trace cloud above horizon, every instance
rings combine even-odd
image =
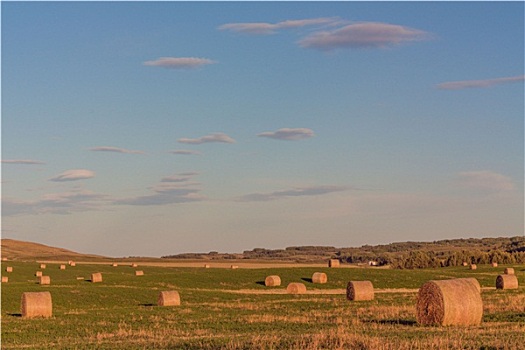
[[[518,76],[508,77],[489,79],[481,80],[471,80],[461,81],[447,82],[441,83],[437,85],[438,88],[444,90],[458,90],[472,88],[486,88],[498,85],[520,82],[525,81],[525,75]]]
[[[111,152],[115,153],[132,154],[145,154],[145,152],[136,150],[131,150],[123,148],[114,147],[110,146],[100,146],[98,147],[94,147],[89,149],[90,151],[101,152]]]
[[[236,142],[234,139],[227,135],[223,133],[212,133],[212,134],[200,137],[200,138],[193,139],[189,138],[182,138],[178,140],[176,141],[180,143],[192,144],[215,143],[227,143],[232,144]]]
[[[463,185],[474,188],[497,191],[510,191],[515,189],[515,185],[511,178],[502,174],[491,171],[476,171],[460,172],[459,175],[461,181]]]
[[[315,32],[298,41],[299,46],[324,51],[329,51],[337,49],[356,49],[383,48],[398,45],[402,43],[426,40],[430,36],[427,32],[403,26],[377,22],[361,22],[347,25],[343,27],[329,31],[321,31]]]
[[[341,21],[336,17],[329,18],[317,18],[311,19],[289,20],[273,23],[259,22],[243,23],[230,23],[224,24],[218,27],[219,30],[226,30],[239,33],[254,35],[267,35],[276,33],[278,30],[296,28],[315,25],[324,25],[329,24],[333,25]]]
[[[25,159],[15,159],[13,160],[1,160],[1,163],[6,164],[13,164],[32,165],[38,165],[45,164],[44,162],[35,160]]]
[[[96,210],[107,200],[107,196],[95,193],[91,191],[83,190],[75,190],[67,192],[54,193],[43,195],[40,199],[31,201],[17,200],[6,198],[2,200],[2,215],[7,216],[27,215],[48,214],[69,214],[76,212]]]
[[[201,189],[197,187],[201,184],[189,181],[199,174],[196,172],[188,172],[186,173],[181,173],[165,177],[161,179],[161,182],[149,188],[150,191],[154,192],[153,194],[115,200],[113,204],[121,205],[144,206],[154,206],[187,203],[201,201],[207,198],[200,194]]]
[[[218,63],[210,59],[205,58],[189,57],[161,57],[156,60],[147,61],[142,64],[149,66],[160,67],[170,69],[195,69],[203,66]]]
[[[64,172],[54,177],[49,179],[49,181],[60,182],[74,181],[87,179],[95,177],[95,172],[85,169],[72,169]]]
[[[252,202],[271,201],[286,198],[292,197],[313,196],[323,195],[332,193],[336,192],[340,192],[348,190],[349,188],[345,186],[325,185],[318,186],[302,187],[285,190],[276,191],[268,193],[254,193],[245,195],[238,198],[235,200],[242,202]]]
[[[169,153],[177,155],[199,155],[203,154],[199,151],[193,150],[171,150],[173,151],[169,151]]]
[[[283,128],[273,132],[265,132],[257,134],[258,137],[262,137],[280,140],[300,140],[310,138],[315,136],[313,130],[306,128]]]

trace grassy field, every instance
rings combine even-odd
[[[3,262],[1,276],[9,276],[9,283],[2,283],[2,349],[397,349],[525,349],[525,289],[503,291],[494,289],[496,277],[505,267],[479,266],[474,272],[463,267],[422,270],[393,270],[368,268],[337,269],[306,267],[246,269],[240,269],[138,266],[146,275],[134,276],[134,267],[80,264],[60,271],[57,264],[48,264],[43,274],[51,276],[51,286],[37,285],[34,275],[40,265],[35,262]],[[483,288],[484,317],[481,326],[461,327],[425,327],[417,325],[415,317],[415,302],[418,288],[427,280],[475,276]],[[23,291],[51,291],[53,302],[53,317],[49,319],[25,319],[20,316],[20,301]],[[376,290],[375,301],[347,302],[344,291],[349,280],[371,280]],[[183,305],[175,307],[156,307],[157,296],[161,290],[178,290]],[[283,293],[289,282],[304,282],[309,294],[296,296]],[[281,275],[282,287],[264,287],[264,277],[273,274]],[[328,284],[312,285],[310,278],[315,271],[327,272]],[[88,282],[92,272],[102,272],[104,281],[96,284]],[[525,285],[525,266],[514,266],[520,282]],[[5,266],[13,266],[13,273],[5,273]]]

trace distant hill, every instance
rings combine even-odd
[[[77,253],[66,249],[53,247],[37,243],[8,239],[1,239],[1,254],[3,258],[7,258],[10,260],[82,260],[105,259],[105,257],[97,255]]]

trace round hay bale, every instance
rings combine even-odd
[[[312,276],[312,283],[324,284],[327,283],[327,277],[326,273],[319,272],[315,272]]]
[[[306,293],[306,286],[302,283],[294,283],[296,282],[288,284],[287,289],[286,289],[288,294],[302,294]]]
[[[46,264],[40,264],[40,269],[46,269]]]
[[[346,294],[348,300],[354,301],[358,301],[373,300],[374,298],[374,289],[373,285],[371,281],[350,281],[347,285],[347,290]]]
[[[265,278],[265,286],[280,286],[281,284],[281,280],[279,276],[275,275],[270,275]]]
[[[36,271],[35,274],[36,277],[41,277],[43,275],[42,271]]]
[[[71,262],[69,265],[72,267],[75,267],[76,265],[76,263],[75,262]]]
[[[338,259],[330,259],[328,263],[328,267],[334,268],[336,267],[340,267],[340,260]]]
[[[102,274],[100,273],[95,273],[91,274],[91,282],[93,283],[97,283],[102,282]]]
[[[471,270],[476,270],[477,269],[477,265],[475,264],[471,264],[470,267]]]
[[[505,268],[504,273],[505,274],[510,275],[514,275],[515,273],[515,272],[514,268]]]
[[[8,261],[8,258],[6,257],[2,257],[2,261]]]
[[[492,262],[491,265],[493,267],[498,267],[498,263],[496,262]]]
[[[50,276],[40,276],[38,280],[38,283],[41,285],[50,285]]]
[[[21,311],[22,317],[52,317],[52,300],[50,292],[25,292],[22,294],[21,305]]]
[[[66,265],[65,264],[61,264],[59,268],[61,270],[65,270],[66,269]]]
[[[2,276],[1,281],[3,283],[8,283],[8,277],[6,276]]]
[[[113,267],[118,267],[118,264],[117,263],[113,263],[112,266]]]
[[[158,303],[157,301],[158,306],[177,306],[181,304],[180,297],[179,293],[176,291],[161,291],[159,294],[158,299]]]
[[[466,267],[467,265],[468,267],[468,263],[467,262],[463,262],[462,265]]]
[[[141,270],[137,270],[136,272],[135,270],[135,275],[138,276],[143,276],[144,274],[145,273]]]
[[[210,268],[210,265],[208,264],[204,264],[204,268]]]
[[[427,282],[419,289],[416,306],[416,318],[418,323],[422,325],[480,325],[483,313],[483,304],[481,296],[473,282],[466,279],[451,279],[449,280],[433,280]]]
[[[236,265],[231,265],[231,269],[238,269],[238,266]]]
[[[132,263],[131,266],[133,268],[135,268],[139,266],[135,263]]]
[[[479,281],[475,278],[458,278],[458,280],[463,280],[467,281],[471,283],[475,286],[479,293],[480,291],[481,293],[481,287]]]
[[[504,274],[502,275],[498,275],[496,281],[496,289],[518,289],[518,280],[516,276],[517,275],[509,274]]]
[[[6,266],[6,272],[13,272],[13,267],[8,266],[7,268]]]

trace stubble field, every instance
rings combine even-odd
[[[523,285],[517,290],[495,290],[495,279],[506,267],[479,266],[475,271],[464,267],[421,270],[394,270],[369,268],[285,267],[245,268],[239,263],[239,269],[216,268],[184,267],[139,266],[135,268],[125,265],[79,263],[60,271],[58,263],[48,263],[43,273],[51,277],[51,286],[39,285],[34,274],[40,270],[37,262],[2,262],[2,276],[9,276],[9,283],[2,283],[2,349],[397,349],[525,349],[525,295]],[[416,323],[415,306],[418,288],[428,280],[458,277],[476,277],[482,286],[483,321],[480,326],[456,327],[421,326]],[[53,302],[53,317],[46,319],[40,318],[28,319],[21,317],[20,305],[22,292],[50,291]],[[345,294],[346,284],[353,280],[371,280],[375,289],[375,299],[371,301],[348,301]],[[163,307],[157,306],[158,293],[167,290],[177,290],[181,297],[181,306]],[[301,282],[307,286],[307,295],[288,295],[285,290],[289,282]],[[280,287],[264,287],[264,278],[269,275],[280,275],[282,282]],[[318,271],[328,274],[328,284],[311,283],[312,274]],[[520,282],[525,283],[525,266],[513,266]],[[92,284],[89,280],[93,272],[102,272],[103,282]],[[7,274],[5,266],[13,266],[13,272]],[[135,270],[144,271],[144,276],[135,276]]]

